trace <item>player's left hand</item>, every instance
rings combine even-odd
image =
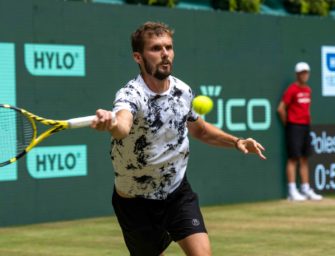
[[[237,149],[246,154],[250,153],[254,153],[258,155],[261,159],[266,160],[266,158],[263,154],[262,152],[265,151],[265,148],[259,143],[255,140],[251,138],[246,138],[248,139],[240,139],[236,144]]]

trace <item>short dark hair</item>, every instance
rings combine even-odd
[[[145,36],[152,37],[153,35],[158,36],[162,36],[160,35],[166,34],[172,38],[174,33],[174,31],[165,24],[161,22],[147,22],[142,25],[134,32],[131,35],[131,39],[132,51],[134,52],[138,52],[142,53],[144,48],[145,38]]]

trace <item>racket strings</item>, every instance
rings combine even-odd
[[[22,152],[26,147],[30,144],[34,137],[34,130],[31,121],[25,116],[21,114],[19,116],[18,114],[16,119],[17,135],[17,143],[18,153]]]
[[[12,109],[8,108],[0,108],[0,163],[7,161],[24,151],[26,147],[30,144],[34,137],[34,129],[32,124],[30,120],[25,116],[21,113]]]

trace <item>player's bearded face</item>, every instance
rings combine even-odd
[[[154,77],[159,80],[163,80],[167,78],[172,72],[172,65],[174,57],[174,53],[172,39],[170,36],[163,34],[165,35],[159,36],[154,36],[147,38],[145,48],[141,54],[142,62],[142,69],[148,74]]]
[[[167,59],[166,58],[161,60],[161,62],[155,65],[151,63],[150,62],[150,61],[143,56],[142,55],[144,66],[145,72],[153,76],[159,80],[163,80],[167,78],[171,73],[172,71],[172,63]]]

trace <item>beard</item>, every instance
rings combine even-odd
[[[162,60],[156,67],[156,68],[148,62],[146,58],[142,56],[144,64],[144,68],[147,73],[153,76],[157,79],[160,80],[164,80],[171,75],[172,71],[172,63],[168,60]],[[171,68],[170,69],[170,70],[163,71],[159,70],[159,65],[163,65],[161,64],[169,64]]]

